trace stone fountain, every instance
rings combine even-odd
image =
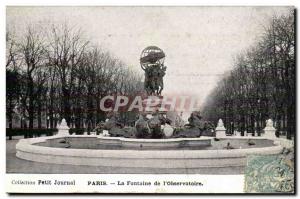
[[[162,103],[163,78],[167,69],[164,65],[165,53],[156,46],[151,46],[143,50],[140,60],[141,66],[145,73],[145,82],[144,87],[147,94],[143,101],[144,111],[140,113],[134,127],[128,127],[123,125],[119,118],[118,113],[111,114],[108,119],[96,126],[102,132],[102,135],[69,135],[69,128],[65,119],[59,124],[57,136],[42,137],[20,140],[16,146],[16,156],[22,159],[39,162],[59,164],[101,166],[112,168],[120,167],[129,168],[151,168],[158,169],[163,168],[183,170],[189,169],[215,167],[239,167],[244,166],[248,155],[263,154],[280,154],[283,148],[282,142],[277,141],[274,145],[262,148],[240,149],[234,149],[230,150],[221,148],[214,150],[209,149],[215,141],[212,136],[212,132],[216,131],[216,137],[231,140],[238,138],[226,138],[225,129],[223,121],[220,118],[216,130],[209,122],[203,121],[199,112],[193,112],[188,119],[189,123],[185,125],[180,124],[176,126],[175,117],[169,117],[168,111],[159,108]],[[275,134],[272,120],[268,120],[265,130],[266,137],[274,138]],[[250,139],[266,139],[264,136]],[[147,109],[147,104],[151,104],[151,109]],[[103,135],[105,130],[108,136]],[[237,139],[249,139],[241,137]]]

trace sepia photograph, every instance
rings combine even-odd
[[[295,30],[296,11],[294,6],[188,6],[13,6],[6,6],[6,177],[7,192],[12,193],[196,193],[295,194],[296,86]]]

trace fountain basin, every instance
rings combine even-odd
[[[154,146],[160,147],[164,144],[170,146],[169,144],[178,146],[183,143],[194,144],[213,142],[212,138],[183,138],[156,140],[131,139],[125,138],[99,137],[93,136],[59,136],[43,137],[27,139],[23,139],[18,142],[16,146],[17,151],[16,156],[19,158],[32,161],[57,164],[83,165],[96,166],[142,168],[174,168],[172,169],[211,167],[223,167],[246,166],[246,159],[248,155],[259,154],[263,155],[270,154],[277,154],[281,152],[283,148],[278,141],[272,146],[258,148],[236,149],[228,150],[224,149],[210,150],[188,150],[182,149],[154,150],[150,148]],[[120,150],[116,148],[111,150],[109,149],[87,149],[52,147],[44,145],[40,147],[40,143],[49,144],[59,139],[67,140],[74,138],[80,138],[77,142],[88,144],[90,147],[96,143],[101,142],[116,144],[125,143],[130,149],[126,149]],[[138,143],[149,144],[150,149],[142,150],[132,149],[135,147],[139,147]]]
[[[46,141],[39,145],[51,147],[64,147],[67,145],[64,143],[59,145],[59,141],[64,140],[71,144],[71,148],[88,149],[119,149],[142,150],[147,150],[151,149],[156,150],[165,150],[185,148],[192,147],[204,148],[205,147],[211,146],[213,138],[212,137],[190,138],[185,138],[163,139],[136,139],[119,137],[87,136],[84,137],[80,136],[66,136],[62,137],[55,137],[47,139]]]

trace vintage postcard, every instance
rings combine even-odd
[[[294,7],[200,7],[179,7],[157,6],[141,7],[69,6],[6,6],[6,192],[11,193],[117,193],[246,194],[295,194],[296,76],[295,39],[295,26],[296,16]]]

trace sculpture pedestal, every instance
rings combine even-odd
[[[148,96],[147,98],[143,100],[142,104],[143,104],[144,111],[147,115],[151,115],[155,112],[157,112],[161,114],[165,114],[167,111],[167,109],[163,107],[161,107],[163,103],[163,97],[161,96]]]
[[[268,119],[266,122],[266,127],[264,128],[264,132],[263,137],[270,139],[276,139],[276,129],[274,128],[272,119]]]
[[[71,128],[69,128],[65,119],[62,119],[62,121],[58,127],[58,131],[57,135],[60,136],[68,136],[69,134],[69,129]]]
[[[276,130],[273,126],[273,129],[266,128],[264,129],[264,133],[263,137],[271,139],[276,139],[276,133],[275,135]]]
[[[226,127],[225,129],[224,124],[222,120],[223,119],[219,119],[216,129],[215,128],[216,134],[216,138],[225,138],[226,136]]]
[[[216,138],[225,138],[226,136],[226,131],[225,127],[223,131],[223,129],[216,129]]]
[[[65,136],[69,135],[69,129],[59,129],[57,135],[61,136]]]

